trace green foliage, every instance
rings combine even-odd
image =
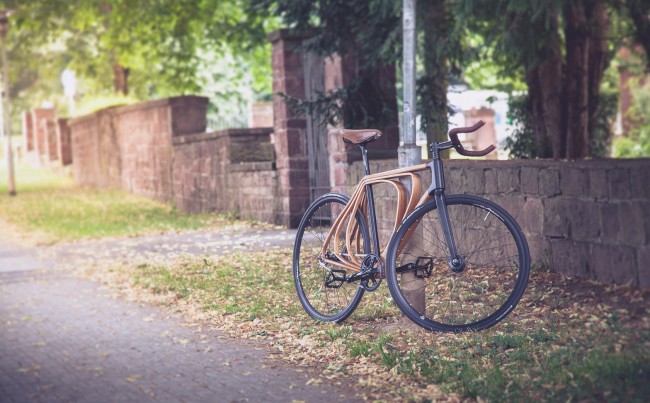
[[[60,115],[66,113],[59,75],[66,67],[74,71],[80,79],[78,93],[81,98],[103,98],[113,92],[113,66],[117,64],[128,69],[129,96],[140,100],[191,93],[209,96],[213,102],[212,109],[224,114],[241,112],[242,106],[256,98],[268,97],[271,92],[270,49],[265,33],[278,27],[278,20],[263,12],[249,10],[249,0],[173,0],[147,1],[121,0],[92,0],[77,2],[58,0],[4,0],[1,5],[18,10],[11,18],[8,39],[15,127],[19,129],[18,112],[38,106],[42,101],[52,101],[58,106]],[[240,91],[252,87],[252,92]]]
[[[614,156],[620,158],[633,158],[650,157],[650,82],[633,90],[633,97],[634,101],[629,113],[634,122],[635,126],[628,135],[628,137],[619,139],[614,143]]]
[[[510,153],[510,158],[521,159],[543,158],[551,156],[550,144],[548,142],[540,143],[537,139],[533,130],[533,120],[529,110],[528,103],[530,102],[528,94],[522,95],[514,95],[509,98],[507,119],[511,121],[515,124],[515,128],[509,137],[505,140],[504,149]]]
[[[80,103],[75,108],[74,116],[82,116],[96,111],[102,109],[115,106],[134,104],[138,101],[136,98],[112,93],[110,94],[84,97]]]
[[[590,156],[603,158],[610,156],[610,148],[612,136],[612,130],[618,111],[618,105],[619,97],[618,88],[607,88],[601,87],[599,103],[599,112],[596,116],[595,120],[592,124],[590,136]]]
[[[340,122],[345,122],[347,128],[356,129],[354,128],[384,127],[388,120],[395,112],[390,109],[389,105],[382,101],[380,90],[370,77],[364,75],[354,80],[348,85],[325,93],[320,92],[311,100],[280,94],[293,111],[307,115],[314,116],[322,124],[336,125]]]
[[[483,41],[479,46],[486,50],[490,48],[489,54],[505,76],[521,76],[521,67],[536,65],[544,60],[544,53],[540,52],[556,33],[552,29],[550,22],[551,16],[561,10],[562,2],[558,1],[497,0],[459,0],[454,2],[458,16],[472,32],[479,34]]]
[[[318,94],[312,99],[296,98],[282,94],[293,109],[317,117],[319,121],[334,124],[344,120],[347,127],[355,128],[368,127],[383,127],[387,116],[395,113],[379,96],[378,84],[372,78],[378,70],[386,65],[395,63],[401,56],[401,3],[388,0],[366,0],[360,1],[326,0],[322,1],[302,0],[252,0],[256,8],[271,10],[284,21],[284,25],[297,32],[307,32],[311,35],[309,41],[304,46],[304,50],[328,57],[335,53],[344,56],[348,54],[359,56],[358,61],[359,76],[340,89]]]

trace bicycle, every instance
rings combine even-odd
[[[306,312],[315,319],[339,323],[349,317],[362,299],[364,292],[376,290],[385,277],[392,297],[399,309],[416,324],[431,331],[453,332],[482,330],[495,325],[511,312],[522,297],[528,282],[530,259],[527,241],[515,219],[503,208],[491,201],[472,195],[445,195],[445,181],[441,151],[453,148],[463,156],[483,156],[495,149],[494,144],[481,151],[466,150],[458,139],[458,133],[472,133],[485,123],[481,121],[472,127],[456,128],[449,132],[449,141],[429,145],[433,157],[431,162],[370,175],[366,145],[381,136],[380,130],[339,130],[344,141],[360,146],[365,173],[350,198],[341,194],[331,193],[321,196],[308,207],[301,220],[296,236],[293,258],[293,276],[299,299]],[[397,192],[397,204],[393,232],[388,244],[380,249],[373,188],[376,184],[391,184]],[[431,170],[432,183],[421,196],[421,171]],[[411,179],[410,197],[401,180]]]

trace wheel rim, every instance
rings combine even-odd
[[[449,331],[476,330],[494,325],[511,311],[523,292],[525,281],[522,277],[522,272],[527,273],[527,250],[522,239],[518,238],[516,230],[497,206],[463,202],[449,197],[447,207],[458,254],[464,261],[463,271],[454,271],[450,266],[449,252],[442,233],[437,210],[433,204],[419,220],[415,220],[407,227],[415,227],[409,240],[403,244],[402,252],[394,262],[396,269],[407,267],[421,259],[419,267],[424,268],[423,258],[432,259],[424,262],[431,266],[430,275],[417,275],[425,272],[421,270],[408,270],[403,274],[392,274],[397,296],[405,306],[408,315],[422,326],[432,329]],[[403,228],[399,232],[403,236],[409,228]]]
[[[363,290],[355,283],[348,283],[341,280],[347,273],[339,267],[325,263],[321,254],[322,246],[332,225],[345,206],[344,201],[331,198],[318,205],[304,218],[299,231],[299,243],[295,245],[294,262],[294,270],[296,285],[303,306],[311,316],[322,320],[337,321],[345,319],[356,307],[363,294]],[[362,250],[346,251],[344,241],[339,246],[340,250],[344,250],[348,253],[363,254]],[[368,243],[361,241],[361,248]],[[327,258],[333,258],[332,252]],[[326,253],[333,251],[331,247]]]

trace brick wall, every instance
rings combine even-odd
[[[214,133],[205,133],[207,98],[185,96],[105,109],[84,117],[69,121],[68,125],[72,146],[73,174],[77,182],[86,186],[124,189],[139,195],[175,204],[181,210],[194,212],[215,211],[236,211],[240,216],[271,222],[279,222],[277,189],[278,176],[275,167],[275,156],[270,139],[272,128],[242,129],[230,129]]]
[[[68,124],[68,119],[59,118],[56,122],[57,142],[57,158],[61,165],[66,166],[72,164],[72,152],[71,145],[70,130]]]
[[[516,218],[527,237],[533,262],[546,264],[554,271],[573,276],[621,284],[628,283],[645,288],[650,287],[650,176],[650,159],[632,160],[595,160],[570,162],[553,160],[485,161],[456,160],[444,163],[448,194],[461,193],[475,194],[499,203]],[[394,193],[380,185],[375,192],[383,238],[390,236],[394,206]],[[358,163],[348,169],[348,183],[357,183],[362,174],[362,167]],[[373,162],[371,172],[385,171],[397,167],[397,161]],[[426,171],[423,175],[423,186],[425,190],[430,182],[430,174]]]
[[[207,97],[183,96],[141,103],[134,105],[109,108],[69,121],[70,133],[73,151],[73,174],[78,183],[89,186],[123,188],[135,194],[165,201],[171,201],[172,187],[171,171],[172,155],[172,137],[205,131],[206,119]]]
[[[197,212],[206,211],[232,211],[244,218],[250,218],[270,222],[278,222],[277,189],[277,172],[274,165],[274,154],[270,140],[271,128],[257,128],[255,129],[229,129],[213,133],[205,133],[181,136],[174,138],[173,183],[173,195],[176,206],[185,211]]]
[[[310,190],[305,117],[290,108],[278,94],[273,101],[274,131],[274,138],[273,142],[277,158],[278,179],[280,183],[278,196],[280,209],[280,222],[289,227],[297,227],[304,212],[310,201]],[[269,34],[269,40],[272,44],[273,94],[281,93],[302,99],[305,95],[304,76],[302,53],[302,42],[307,36],[292,33],[288,30],[284,29]]]
[[[32,110],[27,119],[31,118],[32,123],[23,126],[31,133],[26,140],[27,144],[32,144],[32,147],[27,149],[29,153],[28,158],[34,165],[42,165],[47,166],[50,160],[49,155],[49,149],[48,122],[52,121],[55,117],[55,110],[50,108],[38,108]]]

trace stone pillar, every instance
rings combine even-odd
[[[34,161],[39,165],[47,165],[49,158],[47,121],[55,119],[55,110],[52,108],[36,108],[31,111],[32,120],[32,124],[34,132],[34,149],[37,157]]]
[[[25,153],[30,152],[34,150],[34,130],[33,121],[29,112],[22,112],[22,124],[23,142]]]
[[[275,222],[292,228],[298,226],[300,219],[310,200],[310,192],[308,162],[306,142],[306,119],[291,110],[281,96],[275,95],[274,103],[273,138],[279,182],[279,204]],[[295,97],[304,98],[305,93],[302,57],[300,50],[304,36],[291,33],[284,29],[273,32],[268,36],[272,46],[273,94],[281,93]]]
[[[67,119],[59,118],[56,123],[57,153],[57,158],[62,166],[66,166],[71,164],[72,162],[71,139],[70,130]]]
[[[255,102],[250,105],[249,110],[249,116],[248,123],[250,128],[264,128],[273,126],[273,102]]]
[[[54,165],[58,162],[59,152],[58,154],[59,147],[58,136],[57,123],[55,119],[49,119],[45,121],[46,133],[46,137],[47,141],[46,148],[47,149],[45,163],[46,161],[46,165]]]
[[[370,160],[396,158],[399,145],[399,132],[397,108],[395,66],[387,66],[372,75],[371,84],[380,98],[394,113],[382,116],[386,122],[383,127],[368,127],[374,129],[382,130],[382,136],[367,146]],[[330,177],[334,192],[344,192],[348,185],[346,178],[346,171],[351,163],[361,159],[359,148],[354,145],[344,143],[338,134],[338,127],[328,130],[328,150],[330,157]],[[359,59],[352,54],[348,54],[344,57],[334,55],[325,59],[325,91],[332,91],[348,85],[358,78],[363,72],[360,67]],[[350,127],[344,120],[340,127]]]

